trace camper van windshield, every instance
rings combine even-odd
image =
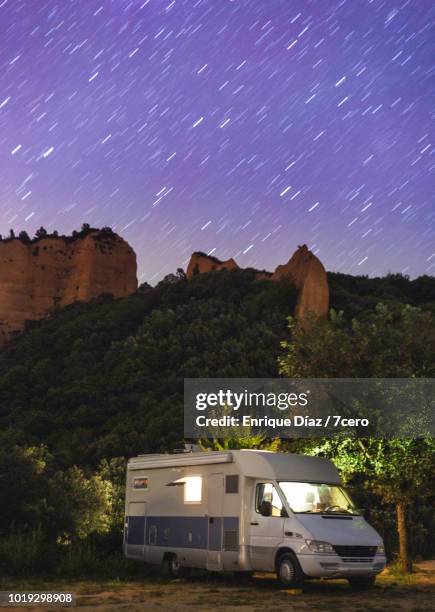
[[[319,513],[350,514],[355,515],[359,513],[348,494],[344,489],[338,486],[319,483],[308,483],[281,481],[278,483],[283,492],[292,511],[296,513]]]

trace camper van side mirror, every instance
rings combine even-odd
[[[270,501],[263,500],[265,501],[262,501],[259,509],[262,516],[268,517],[272,515],[272,505]]]

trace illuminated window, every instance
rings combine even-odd
[[[202,497],[202,478],[199,476],[190,476],[184,478],[184,503],[201,503]]]
[[[309,483],[284,481],[279,483],[280,487],[294,513],[321,513],[325,512],[339,514],[358,514],[358,510],[353,503],[346,491],[339,486],[322,483]]]

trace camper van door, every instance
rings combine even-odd
[[[144,558],[144,553],[146,526],[146,507],[148,505],[144,502],[130,502],[128,506],[128,515],[125,528],[126,529],[125,540],[128,555],[140,558]]]
[[[218,571],[223,569],[222,550],[223,528],[223,512],[224,490],[224,477],[222,473],[211,474],[207,480],[208,490],[208,532],[207,569],[210,570]]]
[[[273,483],[258,481],[255,486],[255,492],[251,512],[250,531],[251,561],[254,569],[261,570],[274,569],[274,558],[277,547],[283,540],[285,518],[283,516],[283,504],[279,494]]]

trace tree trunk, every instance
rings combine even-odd
[[[412,562],[409,554],[408,541],[408,535],[406,521],[406,517],[407,503],[402,500],[397,503],[396,507],[397,519],[397,526],[399,537],[399,541],[400,561],[403,572],[408,573],[412,572]]]

